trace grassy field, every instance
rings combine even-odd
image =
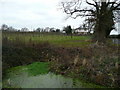
[[[26,44],[29,43],[38,43],[47,42],[53,45],[61,46],[72,47],[83,47],[88,45],[92,42],[90,42],[91,37],[89,36],[73,36],[71,39],[71,36],[69,36],[61,34],[51,34],[35,33],[18,33],[20,32],[14,33],[16,32],[12,33],[5,32],[4,34],[3,32],[3,39],[6,38],[11,41],[14,42],[18,42],[16,43],[21,42],[22,42]]]

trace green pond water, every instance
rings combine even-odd
[[[4,77],[3,82],[3,87],[6,88],[93,88],[97,87],[98,88],[102,86],[94,85],[95,84],[80,82],[82,81],[78,80],[72,78],[64,77],[61,75],[57,75],[48,71],[48,69],[45,69],[48,65],[44,63],[38,62],[36,63],[34,63],[30,65],[24,66],[20,66],[12,68],[8,70],[7,70],[6,74],[7,73],[6,77]]]

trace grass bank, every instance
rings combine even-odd
[[[15,71],[20,72],[19,70],[23,70],[24,68],[24,72],[29,72],[27,73],[31,76],[35,76],[41,74],[47,74],[49,71],[49,63],[47,62],[34,62],[34,63],[27,65],[19,66],[13,67],[7,70],[6,73],[15,72],[13,73],[17,72]],[[25,70],[25,68],[26,68],[26,69]]]
[[[44,82],[44,81],[46,82],[45,85],[47,83],[46,81],[47,78],[49,83],[49,81],[50,79],[54,79],[53,80],[51,83],[55,82],[56,84],[53,85],[57,85],[57,83],[56,81],[59,81],[60,83],[60,84],[58,82],[58,87],[61,83],[61,86],[61,88],[63,83],[64,85],[64,82],[61,82],[62,78],[67,79],[65,80],[69,79],[67,82],[68,84],[70,79],[70,81],[72,80],[74,87],[78,88],[78,87],[93,88],[105,88],[105,87],[98,85],[97,85],[93,83],[87,83],[84,81],[80,80],[76,78],[73,78],[63,77],[63,75],[57,75],[52,73],[48,73],[49,69],[49,64],[51,63],[45,62],[35,62],[33,63],[28,65],[13,67],[7,70],[6,71],[7,74],[5,79],[3,81],[3,87],[6,88],[20,88],[20,86],[19,86],[21,79],[20,81],[20,77],[21,77],[22,81],[24,82],[24,81],[26,77],[25,78],[24,74],[28,73],[27,74],[28,79],[30,77],[34,78],[34,79],[31,80],[34,80],[36,78],[33,77],[43,76],[50,75],[50,77],[49,76],[45,78],[45,80],[42,81]],[[17,81],[15,81],[14,82],[14,77],[17,78]],[[10,82],[14,84],[10,84],[8,81],[10,80],[12,81]],[[17,75],[22,75],[24,76],[23,77],[22,79],[22,76],[19,76]],[[17,85],[13,83],[15,83],[16,83],[17,82]],[[41,81],[37,82],[39,83],[39,82],[41,83]],[[42,85],[44,85],[44,84],[43,82]],[[39,79],[39,78],[37,79],[38,81]],[[34,85],[34,84],[35,83],[31,84]],[[30,87],[29,84],[28,86]],[[43,79],[43,77],[41,78]],[[31,83],[30,81],[29,83]],[[26,84],[25,82],[24,84]]]

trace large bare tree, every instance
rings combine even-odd
[[[93,19],[94,18],[93,22],[94,21],[95,22],[94,31],[94,35],[93,40],[96,41],[100,42],[104,42],[109,35],[110,33],[114,28],[116,16],[115,12],[116,13],[120,15],[120,13],[117,12],[120,10],[119,6],[120,8],[120,0],[65,0],[61,2],[61,4],[63,11],[71,17],[75,19],[78,17],[89,17]]]

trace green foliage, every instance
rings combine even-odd
[[[56,32],[60,32],[60,29],[56,29]]]
[[[67,35],[72,34],[72,29],[70,25],[66,27],[64,27],[63,31],[65,31]]]

